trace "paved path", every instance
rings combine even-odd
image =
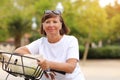
[[[84,65],[82,61],[81,60],[80,65],[82,70],[86,78],[86,80],[120,80],[120,60],[87,60],[85,64]],[[1,69],[1,62],[0,64],[0,80],[5,80],[5,79],[7,75],[7,73]],[[24,80],[24,79],[17,77],[13,77],[15,76],[10,75],[7,80]]]
[[[120,60],[87,60],[85,64],[82,63],[82,60],[80,63],[82,71],[83,71],[86,78],[86,80],[120,80]]]

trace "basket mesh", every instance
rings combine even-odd
[[[37,63],[38,59],[32,57],[20,55],[18,54],[9,53],[5,52],[1,52],[0,53],[2,53],[3,56],[1,58],[2,65],[2,69],[10,74],[11,74],[17,77],[17,76],[22,77],[29,79],[35,80],[36,79],[40,79],[42,76],[44,72],[41,68]]]

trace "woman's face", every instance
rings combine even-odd
[[[60,32],[58,31],[60,31],[62,27],[62,22],[61,24],[60,19],[57,15],[57,17],[51,18],[46,19],[44,23],[43,24],[43,29],[46,33],[47,36],[52,35],[60,35]]]

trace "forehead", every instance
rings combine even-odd
[[[45,21],[52,20],[59,20],[60,22],[60,18],[58,16],[56,17],[52,17],[45,20]]]
[[[42,19],[42,23],[43,22],[50,18],[59,18],[60,20],[60,15],[50,14],[45,14]]]

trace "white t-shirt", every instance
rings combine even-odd
[[[72,58],[77,58],[75,59],[79,60],[79,50],[78,41],[74,36],[64,35],[61,40],[55,43],[49,43],[46,37],[42,37],[39,39],[33,42],[26,46],[29,50],[31,53],[32,54],[42,54],[44,58],[48,59],[47,60],[59,62],[66,62],[67,59]],[[77,63],[77,65],[74,71],[72,72],[74,73],[67,73],[64,75],[56,72],[55,80],[85,80],[83,74],[80,69],[79,63]],[[43,76],[42,79],[44,80],[48,80],[50,80],[46,78],[46,79],[45,78],[45,76]]]

